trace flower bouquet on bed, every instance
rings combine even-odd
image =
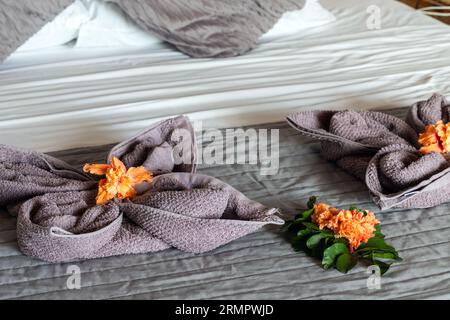
[[[354,207],[347,209],[337,209],[323,203],[317,203],[316,197],[311,197],[308,202],[308,209],[295,217],[295,220],[287,222],[286,228],[292,245],[295,251],[303,251],[311,256],[321,259],[323,267],[328,269],[333,267],[345,274],[356,265],[359,260],[378,266],[383,275],[393,263],[401,260],[395,248],[385,242],[379,222],[371,211],[358,209]]]

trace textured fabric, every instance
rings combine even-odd
[[[440,119],[448,119],[448,104],[443,96],[435,94],[429,100],[419,102],[411,107],[406,122],[390,115],[378,112],[334,111],[300,112],[288,117],[288,122],[302,134],[321,141],[322,153],[325,158],[335,162],[344,169],[364,181],[369,189],[376,204],[383,209],[394,207],[415,208],[431,207],[450,200],[450,165],[443,155],[439,153],[433,153],[421,155],[419,151],[418,134],[423,131],[425,124],[433,124]]]
[[[305,0],[179,0],[143,0],[139,1],[119,0],[111,0],[117,3],[128,15],[144,29],[173,45],[179,50],[193,57],[228,57],[243,54],[255,47],[259,38],[265,33],[270,30],[285,12],[302,9]]]
[[[363,299],[367,300],[390,299],[450,299],[450,202],[429,209],[391,209],[379,212],[363,183],[324,159],[319,153],[319,143],[313,143],[306,137],[300,136],[286,123],[251,126],[255,129],[280,129],[280,168],[277,175],[271,177],[259,175],[259,165],[199,164],[199,173],[213,176],[231,185],[247,196],[269,207],[280,207],[283,213],[297,214],[312,194],[342,209],[352,206],[373,210],[381,223],[388,242],[398,250],[404,261],[393,265],[382,278],[380,288],[375,290],[366,287],[371,275],[365,264],[359,264],[346,275],[334,270],[323,270],[317,261],[302,252],[294,252],[277,226],[270,226],[203,254],[194,254],[172,249],[150,254],[139,254],[92,259],[77,263],[62,263],[52,264],[23,255],[16,246],[16,219],[0,209],[0,299],[69,299],[172,299],[176,300],[217,299],[249,299],[253,300],[274,299]],[[86,161],[103,162],[112,146],[108,145],[55,152],[50,154],[80,169]],[[75,264],[79,269],[81,278],[79,290],[72,290],[66,286]],[[406,114],[406,108],[385,111],[404,119]],[[212,146],[209,139],[202,140],[200,134],[196,136],[199,146]],[[258,152],[258,145],[249,144],[247,152]],[[224,156],[234,155],[230,147],[224,150]]]
[[[283,224],[283,220],[276,216],[277,209],[270,209],[250,200],[228,185],[212,177],[194,174],[195,165],[179,166],[172,153],[178,149],[180,141],[188,141],[187,146],[195,146],[195,137],[187,118],[179,117],[158,124],[126,142],[112,149],[111,153],[122,158],[128,166],[144,166],[155,171],[156,176],[151,184],[140,184],[140,195],[131,201],[112,201],[102,206],[95,205],[98,183],[90,177],[61,161],[47,155],[0,145],[0,206],[6,206],[10,213],[17,216],[17,237],[20,250],[27,255],[52,262],[68,261],[134,253],[154,252],[173,247],[189,252],[199,253],[208,251],[257,230],[267,224]],[[195,160],[195,149],[183,148],[183,152],[190,156],[189,160]],[[185,139],[174,140],[174,135]]]
[[[5,59],[20,46],[41,29],[45,24],[49,22],[73,2],[73,0],[0,0],[0,63]]]
[[[376,110],[408,106],[430,95],[430,79],[434,91],[450,96],[450,60],[445,53],[450,52],[450,33],[447,26],[434,19],[417,13],[411,8],[397,1],[373,0],[321,0],[321,4],[336,15],[337,21],[325,27],[314,28],[278,41],[260,44],[257,49],[243,56],[226,59],[192,59],[170,48],[157,49],[95,50],[78,50],[71,48],[61,48],[30,53],[16,53],[0,66],[0,142],[45,152],[115,143],[127,139],[129,135],[176,113],[188,115],[192,119],[212,128],[236,127],[283,121],[288,115],[303,108],[319,110],[332,107],[337,110],[358,108]],[[366,8],[375,4],[385,13],[382,30],[368,30],[365,22],[367,18]],[[401,32],[403,41],[392,41]],[[423,63],[423,56],[427,56],[427,63]]]
[[[302,9],[305,0],[282,0],[275,2],[271,0],[175,0],[143,0],[139,1],[119,0],[110,0],[116,3],[137,23],[145,30],[155,35],[173,45],[181,51],[193,57],[223,57],[234,56],[245,53],[254,47],[261,35],[270,30],[278,20],[286,11]],[[0,62],[4,60],[15,50],[73,2],[73,0],[42,0],[38,1],[30,0],[0,0]]]

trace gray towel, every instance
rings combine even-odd
[[[128,166],[145,166],[156,174],[152,182],[140,185],[138,196],[131,201],[110,201],[107,205],[99,206],[95,203],[98,183],[93,177],[77,170],[64,162],[44,154],[2,145],[0,149],[0,206],[6,206],[10,214],[17,215],[17,233],[19,248],[25,254],[52,262],[59,262],[126,254],[152,252],[174,247],[187,252],[200,253],[208,251],[255,231],[267,224],[283,224],[283,220],[275,215],[277,211],[250,200],[230,186],[212,177],[195,174],[195,137],[188,119],[184,117],[177,117],[158,124],[113,148],[108,158],[116,155]],[[184,152],[188,154],[191,164],[178,164],[172,153],[182,142]]]
[[[361,111],[309,111],[296,113],[288,117],[287,121],[302,134],[321,141],[321,153],[327,159],[335,162],[342,168],[365,182],[376,204],[382,209],[395,207],[410,208],[422,208],[431,207],[450,200],[450,166],[444,155],[437,153],[422,155],[419,151],[418,134],[424,131],[426,125],[435,123],[439,120],[448,121],[450,108],[445,98],[438,94],[434,94],[430,99],[416,103],[410,109],[406,122],[393,116],[379,112]]]

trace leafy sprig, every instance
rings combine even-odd
[[[311,218],[314,213],[314,206],[317,201],[317,197],[311,197],[307,204],[307,210],[295,216],[295,220],[287,222],[285,229],[287,232],[294,251],[302,251],[311,256],[318,258],[322,260],[322,266],[326,269],[335,268],[342,273],[346,273],[354,267],[359,260],[371,265],[376,265],[380,268],[381,274],[386,273],[392,264],[402,260],[393,246],[386,243],[379,224],[375,226],[374,236],[369,239],[367,243],[363,243],[351,253],[349,249],[349,241],[345,238],[337,238],[331,230],[325,228],[321,230],[317,225],[313,223]],[[365,214],[366,211],[353,207],[349,210],[356,210]]]

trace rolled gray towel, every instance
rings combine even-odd
[[[7,207],[9,213],[17,216],[17,236],[20,250],[27,255],[52,262],[63,262],[125,254],[154,252],[174,247],[187,252],[200,253],[208,251],[255,231],[268,224],[284,224],[283,220],[276,215],[277,209],[269,208],[250,200],[229,185],[212,177],[195,174],[195,163],[176,164],[170,151],[182,143],[191,160],[195,161],[196,155],[194,133],[187,117],[178,117],[160,123],[113,148],[108,158],[115,156],[121,158],[127,167],[144,165],[155,170],[155,177],[151,183],[143,183],[140,187],[138,196],[131,200],[113,200],[104,205],[96,205],[96,198],[98,182],[88,175],[55,158],[40,153],[0,145],[0,205]],[[174,132],[182,133],[184,139],[172,139]]]
[[[416,103],[410,109],[406,122],[393,116],[379,112],[361,111],[308,111],[296,113],[287,118],[288,123],[302,134],[321,141],[321,152],[324,157],[365,182],[375,203],[382,209],[395,207],[412,208],[431,207],[450,200],[450,164],[441,153],[431,153],[423,155],[419,152],[418,134],[424,131],[427,124],[435,124],[438,120],[448,121],[450,107],[444,97],[435,93],[430,99]]]

